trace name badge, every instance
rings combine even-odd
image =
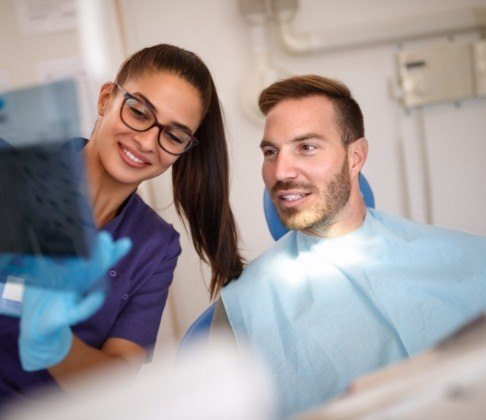
[[[8,276],[2,294],[2,298],[13,301],[18,302],[22,302],[24,287],[23,279],[18,277]]]
[[[21,315],[22,309],[22,301],[24,289],[23,279],[18,277],[8,276],[5,283],[0,283],[0,290],[1,294],[0,303],[0,314],[4,314],[9,316],[13,316],[17,317]]]

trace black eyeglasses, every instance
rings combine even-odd
[[[198,144],[198,140],[191,134],[185,130],[176,126],[159,124],[153,111],[148,107],[146,102],[139,98],[131,94],[123,88],[117,83],[113,84],[122,91],[124,98],[120,111],[120,117],[123,123],[128,127],[139,132],[144,132],[149,130],[155,126],[159,128],[158,143],[161,148],[169,154],[178,156],[186,152],[194,146]]]

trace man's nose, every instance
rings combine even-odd
[[[296,178],[298,172],[295,160],[295,158],[290,154],[280,152],[277,157],[275,165],[275,175],[277,180],[280,181]]]

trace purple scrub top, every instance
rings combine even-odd
[[[158,329],[176,264],[181,251],[178,232],[147,205],[143,201],[137,194],[133,193],[126,201],[117,216],[103,227],[115,239],[129,237],[132,242],[132,248],[126,256],[108,271],[107,277],[110,286],[104,305],[94,316],[72,328],[75,335],[93,347],[100,348],[108,338],[122,338],[133,342],[145,348],[150,355],[156,340]],[[58,387],[47,370],[26,373],[21,367],[18,352],[19,319],[0,315],[0,408],[3,402],[13,398],[34,397],[37,392],[47,386]]]

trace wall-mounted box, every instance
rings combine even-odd
[[[435,46],[400,52],[398,56],[399,71],[403,95],[402,99],[405,106],[416,106],[445,101],[455,101],[475,96],[473,71],[473,59],[472,48],[470,44],[451,42]]]

